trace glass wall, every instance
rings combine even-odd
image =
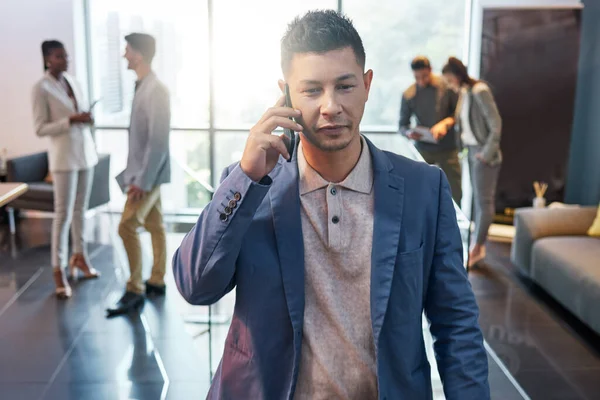
[[[362,124],[363,128],[390,131],[396,131],[398,126],[401,95],[406,88],[414,82],[410,65],[411,60],[417,55],[425,55],[431,60],[433,69],[439,73],[449,56],[462,57],[465,34],[465,8],[468,2],[464,0],[445,1],[441,0],[416,1],[412,0],[380,0],[372,2],[361,0],[343,0],[341,10],[352,19],[363,40],[366,53],[367,68],[373,69],[374,75],[371,91]]]
[[[90,35],[91,82],[94,99],[101,99],[94,112],[97,126],[119,127],[124,128],[128,126],[135,81],[135,73],[126,70],[127,64],[122,57],[125,46],[124,36],[132,32],[148,32],[157,38],[157,47],[153,67],[171,92],[172,126],[176,128],[208,128],[209,118],[208,51],[207,4],[206,0],[178,0],[158,1],[136,0],[89,0],[88,31]]]
[[[153,65],[157,75],[170,89],[172,116],[171,150],[174,182],[163,189],[170,194],[165,197],[164,208],[167,213],[192,212],[204,206],[210,198],[207,187],[217,185],[222,168],[240,159],[248,130],[279,97],[277,82],[281,77],[279,45],[288,22],[311,9],[340,9],[353,20],[363,40],[367,56],[367,67],[374,69],[374,80],[361,129],[378,145],[387,150],[401,152],[396,135],[401,94],[413,81],[409,63],[416,54],[429,56],[437,72],[449,55],[463,56],[463,44],[466,32],[464,16],[467,0],[418,2],[406,0],[382,0],[374,3],[361,0],[152,0],[87,0],[87,20],[90,94],[93,99],[102,99],[95,108],[96,134],[99,151],[112,154],[113,177],[124,168],[127,150],[127,131],[134,88],[135,76],[122,57],[125,46],[124,35],[134,31],[151,33],[157,40],[157,52]],[[125,200],[115,183],[111,188],[114,208],[119,209]]]

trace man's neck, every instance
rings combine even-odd
[[[143,64],[145,65],[141,65],[135,69],[135,72],[139,81],[141,81],[142,80],[152,72],[151,68],[149,65]]]
[[[304,156],[308,164],[326,180],[330,182],[337,183],[342,182],[351,172],[357,163],[360,157],[362,149],[362,141],[360,135],[356,135],[348,146],[342,150],[331,152],[325,152],[317,148],[307,140],[302,140],[303,152]]]

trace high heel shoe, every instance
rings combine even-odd
[[[486,250],[485,246],[482,246],[481,249],[478,254],[474,255],[470,254],[468,266],[469,268],[476,267],[479,262],[485,259],[486,255]]]
[[[88,264],[85,257],[81,254],[74,254],[71,258],[69,263],[71,272],[71,277],[74,279],[80,278],[81,279],[94,279],[100,277],[100,272],[95,269]],[[78,271],[82,271],[83,275],[79,277]]]
[[[72,290],[64,274],[62,269],[58,268],[54,268],[53,274],[56,287],[55,291],[55,295],[56,295],[58,299],[63,300],[69,299],[72,295]]]

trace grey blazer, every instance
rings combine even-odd
[[[481,148],[481,153],[485,161],[493,166],[502,163],[502,154],[500,149],[500,145],[502,125],[502,120],[490,89],[486,83],[478,82],[471,88],[461,90],[461,94],[456,108],[455,117],[455,128],[460,137],[462,130],[461,112],[464,102],[465,96],[470,96],[469,124],[474,135]]]
[[[171,174],[169,150],[170,122],[171,115],[170,108],[170,98],[168,90],[158,79],[154,73],[150,73],[139,83],[133,99],[129,132],[129,148],[126,168],[116,179],[124,192],[130,184],[136,185],[145,191],[149,191],[162,184],[169,183]]]

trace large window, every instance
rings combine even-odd
[[[401,93],[414,81],[408,64],[417,53],[429,56],[437,72],[449,55],[463,56],[465,0],[418,2],[407,0],[384,0],[373,2],[358,0],[196,0],[87,0],[91,96],[101,100],[95,110],[98,150],[112,154],[113,174],[118,173],[125,165],[127,150],[127,131],[136,75],[128,69],[123,54],[126,34],[137,31],[153,34],[157,40],[157,52],[153,65],[158,76],[168,87],[171,93],[172,125],[171,146],[173,181],[165,198],[165,211],[170,212],[202,208],[210,198],[207,186],[217,185],[222,169],[241,158],[247,131],[279,97],[277,82],[282,76],[280,68],[280,40],[289,21],[311,9],[340,9],[354,21],[363,40],[367,56],[367,67],[374,70],[374,81],[361,128],[379,145],[388,150],[398,151],[398,140],[393,136],[397,128]],[[111,194],[116,208],[125,200],[114,183]]]
[[[449,56],[463,57],[463,45],[465,34],[465,14],[466,0],[439,0],[417,1],[411,0],[380,0],[372,2],[361,0],[343,0],[342,9],[353,21],[362,38],[366,53],[367,67],[373,69],[374,75],[371,91],[363,119],[362,128],[382,130],[397,130],[399,119],[399,109],[402,92],[414,81],[410,67],[410,62],[416,55],[424,55],[430,58],[434,70],[439,72]]]
[[[288,22],[296,16],[316,8],[324,8],[335,9],[338,5],[336,0],[262,0],[258,1],[244,0],[214,0],[215,62],[215,122],[218,128],[247,127],[254,125],[268,107],[273,105],[281,93],[277,83],[282,77],[280,65],[280,40],[285,31]]]
[[[167,85],[171,94],[172,126],[176,128],[207,128],[209,119],[208,96],[208,49],[207,2],[200,0],[178,0],[158,1],[136,0],[90,0],[89,30],[91,37],[90,43],[93,96],[97,99],[101,99],[96,110],[96,122],[99,126],[128,127],[131,106],[136,78],[134,72],[127,70],[127,63],[122,57],[126,44],[124,36],[132,32],[146,32],[152,34],[157,39],[157,49],[153,67],[160,79]]]
[[[187,208],[192,213],[204,207],[210,199],[210,193],[205,186],[210,185],[209,146],[209,136],[207,131],[195,131],[173,130],[171,134],[170,146],[171,164],[171,184],[165,185],[162,189],[164,195],[162,199],[163,207],[167,212],[183,213]],[[115,177],[125,168],[127,159],[127,131],[116,129],[101,129],[96,132],[97,147],[99,152],[111,154],[111,167],[110,176]],[[122,193],[116,180],[112,178],[110,182],[111,206],[117,210],[122,210],[126,199]]]

